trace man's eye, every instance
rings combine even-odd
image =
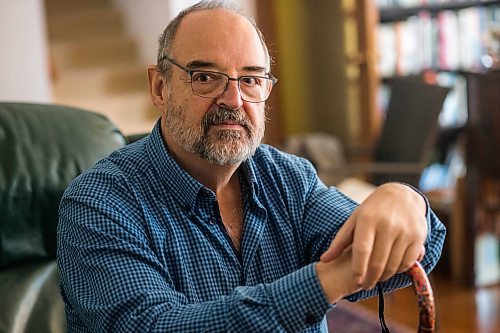
[[[240,83],[250,86],[262,85],[261,84],[261,79],[257,77],[247,76],[245,77],[241,77],[240,79]]]
[[[217,73],[201,72],[194,72],[192,76],[192,80],[197,82],[204,83],[209,83],[214,82],[220,80],[220,75],[215,74]]]

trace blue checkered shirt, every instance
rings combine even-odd
[[[223,226],[215,194],[190,176],[174,160],[164,144],[157,124],[150,135],[142,140],[118,150],[79,176],[67,189],[61,202],[58,232],[58,261],[61,291],[65,304],[68,332],[327,332],[325,314],[331,308],[324,295],[315,272],[315,264],[343,223],[357,206],[334,188],[328,188],[319,180],[313,167],[308,161],[279,151],[267,145],[261,145],[254,156],[242,164],[238,171],[244,199],[244,226],[241,252],[236,251]],[[423,266],[429,271],[438,261],[446,230],[430,210],[427,217],[430,229]],[[385,291],[406,286],[411,282],[402,273],[383,284]],[[352,301],[375,295],[375,291],[363,291],[348,297]]]

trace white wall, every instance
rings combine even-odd
[[[138,45],[140,58],[141,62],[146,65],[156,63],[157,43],[158,38],[172,16],[170,6],[168,0],[150,0],[146,1],[128,0],[113,0],[121,10],[125,17],[125,22],[128,29],[134,37]]]
[[[170,20],[183,9],[199,1],[197,0],[150,0],[146,1],[128,0],[113,0],[117,6],[121,9],[125,17],[127,27],[134,37],[139,47],[140,60],[144,65],[155,63],[159,37]],[[236,2],[244,12],[253,15],[255,12],[254,0],[241,0]]]
[[[48,102],[52,101],[52,96],[49,72],[48,47],[43,0],[24,0],[20,1],[0,0],[0,101]]]

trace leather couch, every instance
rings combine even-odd
[[[115,126],[103,115],[65,106],[18,103],[0,103],[0,332],[65,332],[66,326],[63,303],[59,293],[57,268],[55,263],[56,247],[56,229],[58,221],[58,205],[63,192],[71,180],[84,170],[117,148],[126,144],[126,139]]]

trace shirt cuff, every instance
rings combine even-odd
[[[281,322],[287,329],[287,331],[300,331],[309,326],[321,321],[330,307],[316,274],[315,263],[306,266],[280,279],[269,285],[271,298],[276,306]]]

